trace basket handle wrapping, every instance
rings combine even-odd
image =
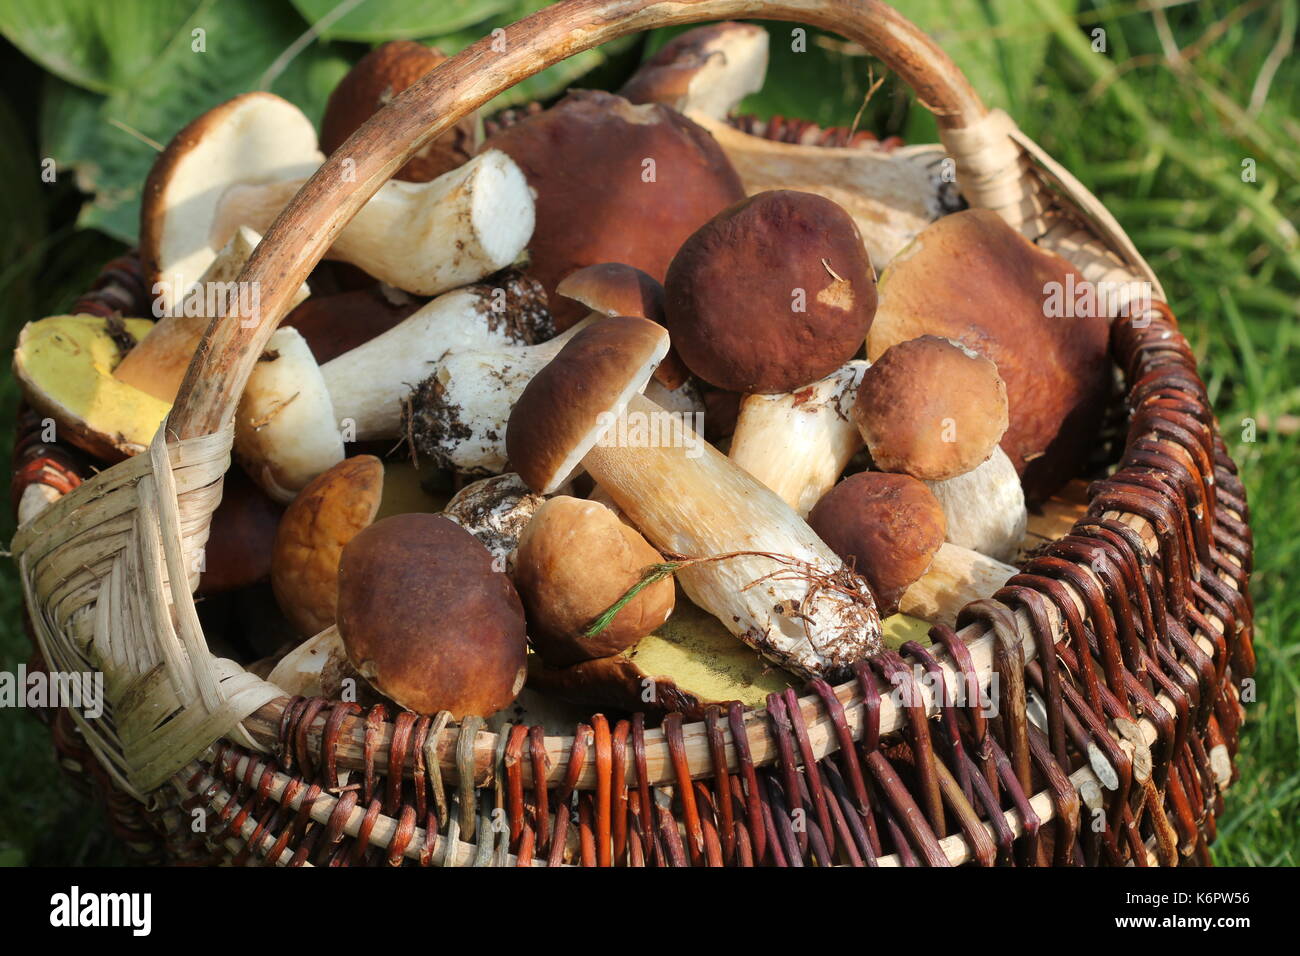
[[[953,62],[922,31],[880,0],[564,0],[472,45],[424,76],[374,115],[323,164],[280,213],[239,276],[239,282],[258,283],[263,319],[249,327],[217,318],[208,326],[167,420],[168,437],[173,440],[198,437],[218,430],[231,419],[252,369],[290,303],[291,297],[359,209],[425,144],[511,86],[568,57],[635,32],[708,20],[755,17],[800,22],[839,33],[881,59],[912,88],[921,102],[935,114],[942,130],[959,130],[982,120],[987,110]],[[340,175],[347,160],[353,161],[347,176]]]

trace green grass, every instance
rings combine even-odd
[[[1220,864],[1293,865],[1300,863],[1300,710],[1300,653],[1293,638],[1300,628],[1300,593],[1293,570],[1300,562],[1300,437],[1267,429],[1264,421],[1300,412],[1300,251],[1294,226],[1300,193],[1300,58],[1277,53],[1278,38],[1296,34],[1298,0],[1167,4],[1162,13],[1131,2],[1083,3],[1075,21],[1054,22],[1050,5],[1041,2],[1042,28],[1053,38],[1040,81],[1023,93],[1022,127],[1096,193],[1115,214],[1156,270],[1194,348],[1228,442],[1250,489],[1257,567],[1253,579],[1259,669],[1238,765],[1241,777],[1228,793],[1214,854]],[[107,839],[100,810],[74,797],[51,760],[47,732],[23,712],[0,710],[0,863],[93,863],[122,861],[126,856]],[[0,341],[10,342],[23,322],[66,306],[117,246],[105,239],[70,228],[76,202],[70,182],[39,191],[21,213],[18,229],[0,233]],[[10,670],[28,654],[12,567],[0,565],[0,666]],[[9,50],[0,59],[7,89],[38,89],[35,69]],[[8,448],[16,389],[8,376],[0,377],[0,448]],[[5,152],[24,152],[29,177],[39,154],[8,137]],[[15,119],[30,142],[36,138],[25,100]],[[1107,52],[1091,52],[1091,30],[1106,30]],[[1253,160],[1255,182],[1242,182],[1243,160]],[[1247,418],[1259,425],[1254,441],[1244,441]],[[1278,65],[1265,94],[1260,75]]]

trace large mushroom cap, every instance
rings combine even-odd
[[[761,193],[728,208],[699,229],[682,246],[670,265],[666,282],[666,322],[678,354],[693,373],[716,387],[739,392],[786,392],[826,376],[854,355],[871,325],[876,305],[875,274],[852,218],[834,202],[811,193],[777,190]]]
[[[389,517],[360,532],[343,549],[339,572],[338,626],[352,664],[378,690],[405,708],[427,715],[446,709],[455,717],[490,715],[510,703],[521,688],[526,674],[525,618],[519,598],[506,574],[494,571],[491,555],[471,534],[444,516],[417,513]]]
[[[879,308],[868,339],[868,357],[874,361],[889,347],[927,333],[958,341],[992,360],[1006,385],[1011,421],[1001,444],[1020,474],[1028,497],[1038,500],[1050,496],[1062,483],[1078,475],[1094,448],[1110,384],[1108,349],[1109,321],[1107,317],[1049,313],[1050,289],[1083,291],[1089,286],[1065,259],[1031,243],[990,210],[967,210],[936,220],[893,260],[881,278]]]
[[[973,470],[990,456],[1008,426],[1007,391],[994,363],[980,354],[970,352],[942,338],[928,335],[895,345],[886,351],[863,374],[852,412],[877,467],[883,471],[902,472],[927,481],[942,481]]]
[[[563,330],[583,317],[584,309],[555,295],[557,283],[575,269],[603,262],[620,262],[639,268],[661,282],[676,249],[693,231],[719,211],[745,196],[740,181],[716,142],[696,124],[658,103],[635,107],[619,96],[599,91],[575,91],[548,110],[528,117],[489,138],[483,147],[503,150],[519,164],[537,194],[536,225],[530,244],[530,271],[545,284],[558,327]]]
[[[335,622],[340,555],[348,542],[375,519],[384,493],[384,465],[372,455],[361,455],[343,460],[308,483],[287,507],[275,536],[271,564],[272,585],[279,607],[301,636],[312,636]]]
[[[507,453],[512,466],[529,487],[542,494],[550,494],[566,481],[588,452],[614,424],[614,416],[644,387],[668,349],[669,336],[661,326],[644,318],[614,317],[594,323],[578,332],[548,365],[532,378],[512,411],[506,433]]]
[[[613,605],[662,557],[637,531],[621,521],[611,509],[597,502],[559,495],[544,502],[520,536],[514,578],[527,612],[530,639],[537,651],[550,666],[562,666],[619,653],[665,622],[674,608],[675,587],[670,577],[647,586],[625,605],[599,634],[589,637],[584,633],[596,618]]]
[[[297,179],[311,175],[322,161],[313,125],[300,109],[282,98],[266,92],[248,92],[207,111],[178,132],[154,164],[145,183],[141,208],[140,253],[145,273],[150,283],[162,283],[160,297],[167,307],[174,305],[174,292],[184,293],[186,287],[200,278],[229,237],[213,235],[220,205],[229,187]]]
[[[394,40],[378,46],[355,64],[331,93],[321,124],[321,148],[328,154],[333,153],[373,114],[447,58],[441,51],[410,40]],[[477,113],[462,119],[457,125],[426,145],[395,175],[395,179],[416,182],[430,181],[465,162],[474,154],[477,140]]]
[[[768,64],[768,34],[758,25],[727,21],[694,28],[674,38],[641,66],[619,92],[633,103],[658,102],[682,112],[694,110],[722,120],[744,97],[761,89]]]
[[[809,524],[827,545],[868,580],[881,616],[895,612],[902,593],[925,573],[945,539],[946,527],[943,509],[924,483],[906,475],[863,471],[844,480],[820,499],[808,516]]]

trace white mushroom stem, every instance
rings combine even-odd
[[[546,500],[544,496],[533,493],[516,473],[506,473],[470,483],[457,492],[446,505],[443,513],[477,538],[491,553],[499,570],[509,573],[513,571],[518,539],[534,514]]]
[[[840,204],[856,222],[873,264],[878,271],[944,210],[940,197],[942,183],[922,158],[865,149],[812,146],[779,142],[748,134],[697,111],[688,116],[709,131],[727,155],[749,195],[773,189],[792,189],[817,194]]]
[[[279,661],[268,676],[268,681],[290,695],[337,697],[342,689],[343,680],[350,678],[356,682],[356,672],[346,657],[346,651],[337,628],[332,625],[294,648]]]
[[[742,400],[729,452],[731,460],[771,489],[801,516],[806,516],[821,497],[834,486],[853,455],[864,446],[860,432],[850,415],[858,386],[869,363],[855,359],[824,378],[791,393],[748,395]]]
[[[661,102],[681,112],[693,110],[722,121],[744,98],[762,88],[768,65],[769,38],[766,30],[755,25],[740,23],[723,23],[693,29],[671,41],[677,49],[677,57],[666,63],[651,62],[642,66],[623,89],[623,94],[638,103]]]
[[[548,331],[536,327],[538,316],[530,311],[495,310],[493,290],[484,285],[451,291],[431,301],[392,328],[320,367],[339,422],[350,421],[355,430],[355,440],[389,439],[401,435],[401,407],[403,399],[428,375],[436,363],[452,350],[521,347]]]
[[[122,360],[113,371],[114,377],[143,390],[163,401],[172,402],[211,318],[224,315],[235,321],[260,323],[260,290],[238,285],[236,279],[261,239],[261,234],[250,228],[241,226],[222,247],[198,281],[190,288],[172,288],[165,277],[153,290],[156,312],[161,313],[152,329]],[[290,303],[290,310],[307,298],[311,291],[304,282]]]
[[[531,379],[554,358],[568,341],[596,317],[590,316],[551,340],[530,346],[509,345],[448,351],[435,365],[426,385],[421,387],[415,399],[417,446],[419,453],[431,456],[440,467],[468,474],[497,474],[505,469],[507,458],[505,435],[511,411]]]
[[[1008,579],[1019,572],[1017,568],[974,551],[946,542],[941,545],[924,575],[905,590],[899,601],[899,612],[935,624],[955,625],[958,613],[971,601],[988,598],[1005,584]]]
[[[534,201],[523,173],[512,159],[500,150],[489,150],[430,182],[418,183],[391,180],[382,187],[343,230],[329,252],[329,257],[350,262],[369,274],[396,287],[420,295],[434,295],[477,280],[515,262],[531,238],[534,222]],[[213,248],[220,248],[241,225],[264,231],[306,180],[297,178],[264,183],[232,186],[224,195],[209,237]]]
[[[995,447],[991,456],[974,470],[950,479],[926,483],[943,508],[947,524],[947,541],[1001,561],[1011,561],[1018,554],[1027,526],[1027,511],[1022,487],[1014,466],[1000,447]]]
[[[632,395],[609,434],[657,434],[655,443],[596,443],[581,464],[658,549],[700,558],[737,552],[759,552],[692,564],[676,574],[690,600],[712,613],[735,636],[781,666],[805,676],[842,673],[850,663],[879,648],[880,625],[865,581],[849,570],[800,517],[772,491],[682,425],[680,418],[667,413],[640,395]]]

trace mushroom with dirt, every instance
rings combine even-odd
[[[905,473],[926,482],[943,505],[948,520],[948,541],[1000,560],[1009,560],[1018,552],[1026,530],[1027,513],[1020,482],[998,444],[1008,426],[1008,404],[1005,386],[994,363],[984,356],[939,337],[928,335],[895,345],[881,354],[863,375],[851,413],[879,470]]]
[[[323,161],[312,123],[297,107],[268,92],[244,93],[208,111],[179,132],[156,161],[146,182],[141,211],[140,249],[145,270],[165,308],[172,308],[241,225],[263,232]],[[335,240],[327,256],[349,262],[380,280],[415,294],[434,295],[479,279],[514,263],[527,244],[534,225],[534,204],[528,184],[516,163],[499,150],[488,150],[426,184],[390,180],[362,207]]]
[[[841,675],[853,661],[879,649],[880,624],[865,580],[851,571],[780,498],[706,443],[690,429],[639,394],[668,348],[668,332],[648,320],[619,317],[593,323],[574,336],[548,365],[532,378],[511,414],[507,435],[508,456],[521,477],[538,493],[551,493],[583,467],[658,550],[677,563],[676,575],[691,600],[715,615],[731,633],[776,663],[801,675]]]
[[[444,514],[475,536],[490,552],[498,569],[512,573],[520,535],[546,500],[543,496],[533,493],[516,473],[504,473],[469,483],[454,494],[443,510]]]
[[[563,666],[619,653],[662,625],[673,611],[675,590],[669,576],[647,585],[628,600],[598,633],[590,633],[593,623],[641,581],[643,575],[663,559],[637,531],[618,519],[614,512],[598,502],[558,495],[544,502],[520,535],[513,578],[525,606],[532,645],[549,666]]]
[[[509,704],[522,688],[527,674],[525,620],[522,604],[508,576],[494,569],[491,554],[467,531],[443,515],[407,514],[382,519],[354,536],[343,549],[339,567],[337,626],[351,664],[375,689],[408,710],[427,715],[446,710],[456,719],[471,715],[487,717]]]

